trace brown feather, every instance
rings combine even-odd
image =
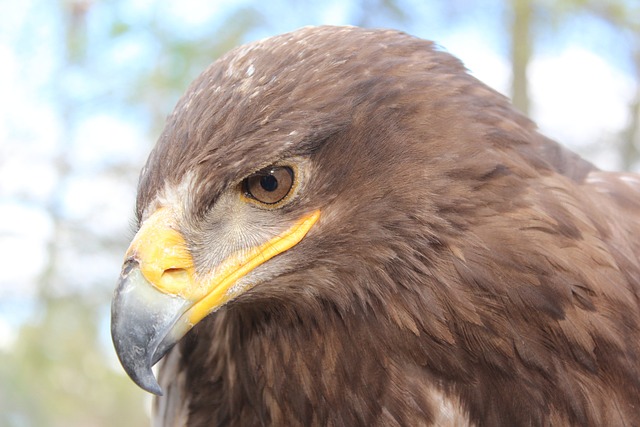
[[[159,398],[160,425],[175,425],[184,405],[189,405],[185,426],[316,425],[320,426],[433,425],[521,426],[538,425],[640,425],[640,176],[603,172],[537,132],[534,124],[511,107],[507,100],[466,73],[460,62],[431,43],[392,31],[324,27],[308,28],[235,49],[210,66],[191,86],[178,104],[144,170],[139,186],[138,213],[140,218],[167,185],[177,186],[188,173],[195,177],[183,202],[190,217],[184,234],[199,241],[207,211],[223,193],[252,172],[282,159],[308,158],[310,174],[284,214],[321,209],[321,220],[300,244],[278,258],[286,271],[250,290],[197,325],[166,360],[159,376],[168,395]]]

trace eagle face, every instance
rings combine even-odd
[[[407,221],[411,211],[392,214],[381,208],[393,203],[414,205],[415,215],[425,213],[428,188],[405,170],[421,166],[424,151],[410,130],[419,105],[405,95],[421,82],[400,78],[414,67],[413,58],[397,58],[390,63],[368,64],[362,59],[388,49],[407,50],[408,46],[394,46],[384,33],[364,32],[356,37],[380,39],[363,54],[348,44],[333,55],[321,53],[330,43],[352,35],[353,29],[326,29],[327,40],[317,43],[315,31],[282,37],[280,42],[260,43],[237,51],[220,60],[195,81],[172,115],[141,176],[137,210],[140,228],[128,251],[113,305],[113,340],[125,367],[134,380],[150,392],[161,392],[149,370],[191,327],[226,303],[241,296],[248,301],[270,298],[299,303],[309,298],[339,300],[345,311],[358,293],[366,304],[368,292],[381,293],[383,289],[366,289],[380,280],[366,280],[358,265],[371,266],[397,255],[394,248],[384,240],[398,238],[399,221]],[[369,254],[359,248],[379,244],[382,250]],[[129,333],[132,320],[141,331]],[[460,65],[448,58],[453,73]]]
[[[193,82],[172,113],[140,176],[137,203],[138,231],[127,252],[112,306],[112,335],[117,354],[130,377],[146,391],[163,394],[150,368],[170,351],[179,368],[163,367],[173,397],[161,401],[166,415],[177,398],[200,423],[357,425],[469,423],[499,425],[590,422],[603,419],[640,420],[629,404],[640,395],[638,364],[640,325],[638,317],[623,314],[637,309],[640,246],[623,236],[640,230],[637,178],[620,179],[605,174],[536,132],[534,124],[511,108],[507,100],[467,74],[460,62],[427,42],[397,32],[334,27],[304,29],[237,48],[215,62]],[[609,390],[611,378],[628,384],[624,392]],[[622,409],[615,416],[604,406],[608,398]]]

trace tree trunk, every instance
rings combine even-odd
[[[511,95],[513,104],[522,112],[527,115],[529,114],[530,105],[528,89],[528,83],[527,70],[532,54],[532,36],[531,32],[532,20],[532,0],[512,0],[511,41],[511,52],[512,74]]]
[[[640,45],[636,49],[634,56],[634,60],[636,75],[636,86],[635,95],[629,106],[629,121],[627,126],[621,133],[621,147],[620,151],[622,159],[622,163],[624,170],[637,170],[640,157],[640,77]]]

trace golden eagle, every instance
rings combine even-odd
[[[511,106],[509,101],[468,74],[459,61],[428,42],[399,32],[341,27],[306,28],[236,48],[215,62],[193,82],[172,113],[140,176],[137,201],[138,231],[128,251],[112,306],[112,337],[126,373],[141,387],[158,395],[154,408],[156,425],[213,426],[299,425],[304,426],[448,426],[640,425],[640,176],[604,172],[537,132],[535,125]],[[164,357],[156,381],[150,367]]]

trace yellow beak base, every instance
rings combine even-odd
[[[112,336],[118,357],[129,375],[139,386],[155,394],[162,394],[151,370],[152,366],[199,321],[249,288],[237,289],[233,286],[254,269],[277,255],[286,251],[300,242],[320,217],[320,211],[315,211],[303,217],[286,230],[263,244],[233,253],[210,272],[202,275],[196,274],[192,255],[183,236],[175,227],[175,214],[171,209],[161,208],[145,221],[128,249],[122,274],[112,302]]]

